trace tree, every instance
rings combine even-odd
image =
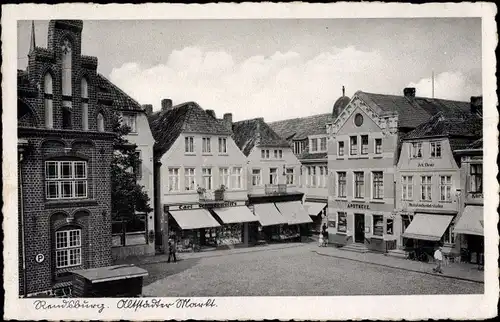
[[[137,183],[137,169],[140,169],[141,163],[139,157],[136,153],[136,145],[130,143],[124,136],[132,130],[121,122],[121,116],[117,113],[112,114],[113,131],[117,134],[113,142],[114,152],[113,158],[111,163],[112,203],[112,218],[128,221],[135,219],[135,212],[146,213],[153,211],[149,204],[150,200],[147,194],[143,189],[144,187]]]

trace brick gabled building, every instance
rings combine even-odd
[[[23,296],[64,288],[70,285],[70,272],[75,270],[111,265],[111,196],[110,165],[113,153],[113,138],[111,116],[111,109],[136,109],[127,104],[123,94],[114,90],[109,81],[97,73],[97,57],[81,55],[81,47],[83,22],[79,20],[54,20],[49,22],[48,35],[48,48],[36,47],[33,27],[27,71],[18,70],[18,166],[19,260],[19,294]]]

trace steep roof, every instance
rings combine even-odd
[[[175,106],[168,110],[164,111],[159,111],[152,114],[148,118],[153,136],[156,142],[154,147],[155,151],[161,156],[172,146],[181,133],[193,133],[219,135],[231,135],[231,131],[225,127],[223,123],[209,115],[195,102],[187,102]]]
[[[470,144],[467,148],[470,149],[482,149],[483,147],[483,138],[481,138],[477,140]]]
[[[290,147],[289,143],[281,137],[266,123],[265,123],[263,118],[257,118],[255,119],[245,120],[233,123],[233,139],[242,152],[247,156],[249,155],[254,146],[279,147]]]
[[[333,118],[331,114],[327,113],[328,114],[321,114],[304,117],[278,121],[269,123],[269,126],[281,137],[287,140],[301,140],[306,139],[309,135],[326,134],[326,124],[333,122]]]
[[[474,141],[482,136],[482,119],[474,114],[469,113],[459,117],[457,116],[445,116],[445,113],[439,112],[426,122],[418,126],[407,135],[405,139],[413,139],[429,137],[434,137],[445,136],[457,138],[466,138],[471,139]]]
[[[96,80],[98,89],[98,98],[107,99],[112,100],[112,108],[117,110],[128,111],[142,111],[144,110],[140,104],[135,100],[101,74],[97,74]]]

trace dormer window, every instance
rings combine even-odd
[[[422,158],[422,143],[420,142],[414,142],[410,144],[410,158],[414,159],[415,158]]]
[[[311,139],[311,146],[310,151],[312,152],[316,152],[318,149],[318,139],[314,138],[315,139]]]
[[[323,138],[321,138],[320,141],[320,150],[322,151],[326,151],[327,149],[327,138],[325,137]]]

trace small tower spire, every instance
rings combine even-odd
[[[34,21],[32,21],[31,39],[30,44],[30,48],[29,53],[32,53],[35,49],[36,45],[35,36],[35,32]]]
[[[344,98],[345,94],[345,88],[346,87],[342,86],[342,95]]]

